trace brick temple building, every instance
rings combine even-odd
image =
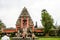
[[[28,27],[32,28],[33,32],[34,30],[34,25],[32,20],[26,8],[24,7],[22,11],[20,16],[19,16],[17,21],[16,24],[16,31],[20,30],[18,29],[21,28],[30,28]]]
[[[10,29],[2,28],[2,32],[5,33],[10,33],[17,32],[21,29],[20,28],[24,29],[22,28],[32,28],[30,29],[34,32],[43,32],[43,29],[41,29],[35,28],[32,20],[26,8],[24,7],[23,9],[16,22],[16,28],[15,29],[11,28]]]

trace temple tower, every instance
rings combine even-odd
[[[17,31],[21,28],[32,28],[32,31],[34,31],[34,25],[32,20],[26,8],[24,7],[19,17],[18,18],[18,19],[16,23],[16,31]]]

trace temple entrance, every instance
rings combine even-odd
[[[27,20],[23,20],[23,28],[26,28],[27,26]]]
[[[26,8],[24,7],[21,13],[21,14],[18,19],[16,23],[16,29],[18,32],[17,36],[18,34],[18,38],[20,35],[20,39],[22,36],[22,38],[26,38],[30,40],[33,40],[29,38],[32,38],[33,31],[34,29],[34,25],[32,20]],[[34,38],[34,35],[33,36]]]

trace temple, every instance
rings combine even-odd
[[[0,35],[3,35],[3,33],[10,33],[8,34],[14,33],[15,36],[15,34],[20,37],[21,35],[25,36],[24,35],[34,34],[33,33],[36,35],[43,35],[41,36],[45,35],[44,32],[44,27],[42,28],[38,28],[37,21],[35,26],[34,27],[33,20],[31,18],[30,14],[28,13],[30,12],[28,12],[26,7],[25,6],[22,10],[22,11],[17,20],[15,26],[16,24],[16,28],[15,29],[13,28],[5,28],[7,27],[3,24],[5,23],[2,23],[1,19],[0,22]],[[57,34],[58,29],[56,29],[52,27],[49,35],[57,35],[56,32]],[[45,11],[44,9],[43,11]],[[12,20],[13,20],[13,19],[12,18]],[[52,32],[52,33],[51,34],[51,32]],[[54,34],[54,33],[55,33],[56,34]]]
[[[31,28],[34,32],[34,25],[32,20],[26,8],[24,7],[19,17],[18,18],[18,19],[16,23],[16,31],[17,31],[21,28]]]
[[[26,7],[24,7],[22,11],[17,20],[15,26],[16,24],[16,28],[15,29],[13,28],[8,28],[10,29],[4,28],[3,27],[1,31],[3,32],[1,33],[21,33],[22,35],[22,32],[26,34],[30,32],[31,33],[32,31],[32,33],[36,32],[39,33],[43,33],[43,29],[41,28],[42,29],[38,28],[37,29],[37,24],[36,22],[36,26],[34,26],[33,21],[31,18],[30,14],[28,12]]]

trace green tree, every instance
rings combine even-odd
[[[52,15],[48,15],[50,14],[44,9],[43,8],[41,16],[42,18],[41,22],[42,22],[43,27],[44,25],[44,33],[47,35],[52,27],[53,25],[53,20],[51,16]]]
[[[0,31],[2,27],[3,28],[4,27],[5,29],[5,24],[1,22],[3,21],[0,20]]]

